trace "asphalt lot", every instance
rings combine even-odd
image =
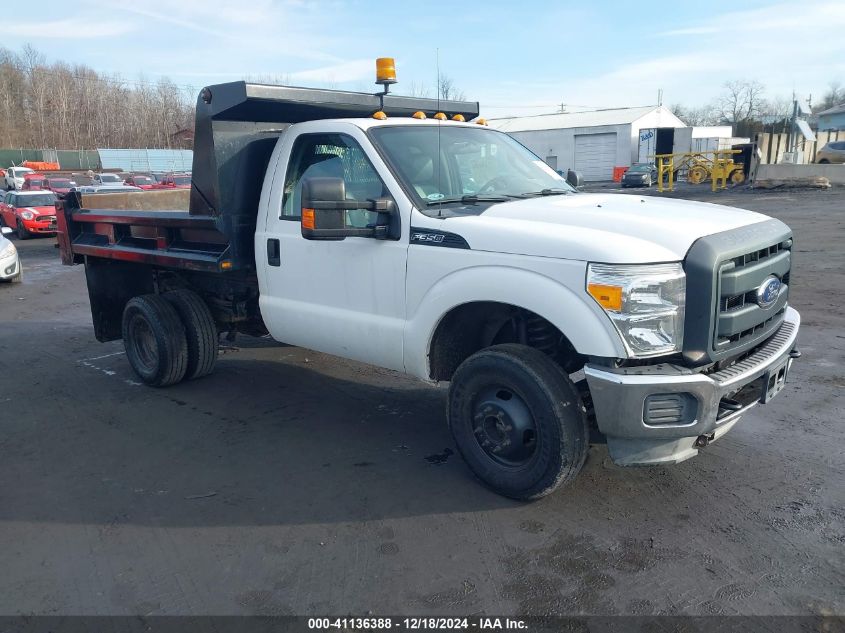
[[[138,385],[117,342],[102,345],[93,338],[83,267],[61,267],[51,238],[17,242],[24,262],[24,283],[0,288],[0,614],[641,614],[845,614],[845,403],[843,399],[845,351],[845,188],[824,191],[727,192],[715,196],[697,188],[691,197],[764,211],[792,225],[796,240],[791,301],[803,314],[802,359],[794,364],[789,385],[770,406],[756,408],[730,433],[693,460],[668,468],[624,469],[610,465],[604,446],[593,446],[586,468],[573,486],[531,505],[507,501],[480,487],[456,454],[444,422],[445,393],[394,373],[269,341],[241,338],[223,351],[215,375],[160,391]]]

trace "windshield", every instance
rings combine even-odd
[[[65,188],[70,187],[70,179],[50,179],[46,182],[48,182],[48,186],[52,187],[61,188]]]
[[[133,176],[133,180],[136,185],[148,185],[153,183],[152,178],[144,176]]]
[[[33,170],[26,168],[15,168],[14,170],[13,168],[13,173],[14,177],[21,177],[25,175],[25,174],[32,173]]]
[[[42,194],[44,195],[22,196],[18,196],[16,206],[19,207],[30,207],[53,206],[56,200],[55,196],[52,194]]]
[[[381,127],[373,128],[370,133],[408,191],[414,192],[423,211],[454,202],[502,201],[513,198],[552,193],[568,193],[573,191],[566,181],[531,152],[507,135],[482,127],[475,128],[445,125],[432,125]]]
[[[179,185],[185,185],[190,184],[190,177],[184,176],[176,176],[178,177],[173,177],[173,180],[174,184]]]
[[[631,166],[628,170],[628,172],[633,173],[647,173],[652,170],[652,166],[647,164],[637,164]]]
[[[109,174],[102,174],[100,177],[100,181],[104,183],[120,183],[121,179],[115,175]]]

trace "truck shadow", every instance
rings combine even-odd
[[[190,526],[332,523],[519,508],[524,505],[491,493],[476,480],[457,454],[445,421],[446,388],[425,386],[400,374],[296,348],[257,342],[223,354],[214,375],[161,390],[139,386],[122,353],[121,343],[96,346],[85,342],[86,351],[98,350],[100,359],[60,362],[58,354],[33,354],[22,378],[0,395],[3,427],[0,481],[6,482],[0,505],[0,521],[42,521],[107,525],[114,524]],[[666,469],[623,470],[607,465],[605,447],[594,447],[584,472],[574,484],[537,503],[556,513],[590,515],[618,505],[634,508],[654,494],[655,476],[668,497],[681,497],[706,474],[695,464]],[[90,335],[71,325],[73,335],[59,340],[90,339]],[[10,349],[11,339],[0,335],[0,349]]]

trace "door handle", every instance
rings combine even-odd
[[[280,266],[280,243],[279,239],[271,239],[273,238],[267,240],[267,254],[268,264],[271,266]]]

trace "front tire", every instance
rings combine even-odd
[[[186,379],[198,378],[212,373],[218,356],[218,331],[212,315],[207,305],[200,296],[191,290],[183,289],[172,290],[162,295],[176,310],[185,329],[187,348],[187,366],[185,374]]]
[[[30,238],[31,236],[30,232],[25,228],[21,219],[17,219],[16,233],[19,240],[25,240]]]
[[[523,345],[505,344],[487,348],[471,356],[457,368],[449,388],[448,423],[458,449],[468,466],[482,482],[497,493],[519,500],[537,499],[574,480],[585,462],[588,450],[588,427],[583,405],[574,385],[562,368],[541,351]]]
[[[133,369],[142,381],[150,386],[163,387],[178,383],[185,375],[188,363],[188,356],[185,329],[175,308],[163,297],[151,294],[134,297],[127,304],[123,313],[122,334],[127,357]]]

